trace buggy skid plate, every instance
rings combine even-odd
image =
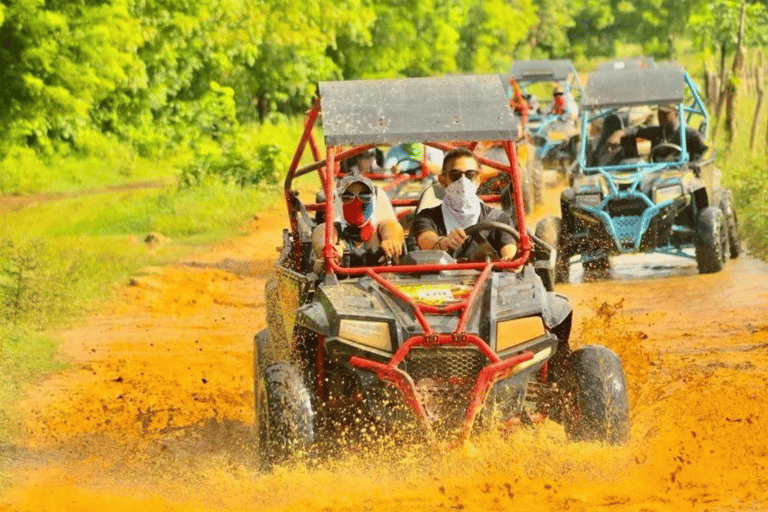
[[[481,369],[478,374],[469,395],[469,402],[461,428],[461,440],[467,439],[471,432],[476,417],[482,408],[489,392],[495,383],[511,375],[520,364],[519,371],[531,365],[522,364],[534,360],[534,352],[526,351],[503,360],[499,359],[481,338],[472,334],[431,334],[415,336],[404,343],[389,363],[382,363],[359,357],[352,357],[350,363],[357,368],[375,373],[380,380],[398,390],[407,406],[413,411],[417,419],[430,434],[432,429],[425,407],[419,399],[414,382],[410,375],[397,367],[411,349],[419,346],[431,348],[438,347],[458,347],[474,345],[489,357],[491,363]]]

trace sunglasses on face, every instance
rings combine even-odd
[[[459,180],[463,176],[467,178],[468,180],[473,181],[479,176],[479,170],[469,170],[451,169],[447,174],[452,182]]]
[[[344,191],[341,196],[342,203],[347,204],[351,203],[356,197],[363,203],[369,203],[373,198],[373,193],[369,190],[364,190],[357,193],[350,191]]]

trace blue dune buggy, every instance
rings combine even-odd
[[[565,177],[575,161],[579,132],[578,125],[579,101],[583,94],[583,89],[577,72],[570,60],[534,60],[513,62],[508,77],[514,79],[522,89],[531,107],[525,128],[535,147],[540,166],[547,170],[557,170]],[[561,113],[554,113],[551,96],[544,102],[542,98],[535,98],[534,93],[538,84],[551,84],[563,97],[565,110]]]
[[[609,256],[626,253],[655,252],[695,259],[701,274],[720,271],[729,257],[736,258],[740,251],[738,224],[731,192],[720,185],[720,170],[715,167],[712,152],[705,153],[701,159],[690,161],[687,145],[691,135],[688,125],[696,123],[701,136],[706,137],[708,115],[693,81],[681,66],[667,62],[650,69],[612,69],[592,73],[589,78],[582,107],[582,135],[576,171],[572,186],[561,195],[561,218],[551,217],[541,220],[536,226],[536,235],[557,248],[556,282],[568,282],[570,263],[581,262],[586,272],[598,272],[597,277],[609,271]],[[667,109],[675,107],[679,121],[679,133],[668,138],[680,143],[659,142],[644,155],[635,137],[623,136],[618,147],[607,147],[606,142],[615,130],[626,129],[620,110],[643,105],[664,105]],[[589,122],[602,118],[603,133],[595,146],[587,143],[586,128]]]

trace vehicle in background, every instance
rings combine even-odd
[[[665,62],[653,68],[612,69],[590,73],[582,106],[582,140],[572,186],[563,192],[561,198],[561,216],[542,219],[536,227],[536,235],[557,248],[556,265],[556,282],[568,282],[570,264],[581,262],[586,271],[606,275],[610,268],[609,256],[626,253],[655,252],[695,259],[701,273],[716,272],[723,268],[728,258],[736,258],[741,250],[738,224],[731,191],[721,185],[720,176],[712,149],[697,161],[691,161],[687,146],[691,136],[685,132],[691,123],[706,139],[708,114],[699,94],[697,86],[681,66]],[[681,143],[661,142],[646,152],[641,151],[636,137],[624,136],[617,147],[610,147],[608,142],[615,131],[626,129],[622,112],[626,108],[660,105],[677,112],[679,127],[664,135]],[[587,144],[586,127],[598,118],[604,122],[601,136],[594,148]],[[700,140],[698,133],[693,133],[693,139]]]

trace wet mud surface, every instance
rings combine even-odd
[[[315,466],[283,468],[264,475],[253,452],[252,336],[264,326],[264,285],[286,217],[279,203],[243,236],[171,267],[145,269],[112,301],[83,325],[61,333],[63,357],[72,362],[70,368],[38,384],[26,404],[22,434],[11,447],[0,451],[0,464],[15,480],[2,488],[0,510],[202,511],[269,510],[399,511],[404,510],[548,510],[674,511],[768,510],[768,266],[747,256],[730,261],[722,273],[700,276],[692,260],[638,256],[615,258],[610,280],[587,282],[576,267],[572,273],[575,283],[559,287],[575,308],[574,346],[597,342],[610,347],[622,358],[631,394],[632,441],[625,447],[566,442],[561,426],[551,422],[501,435],[481,437],[456,450],[438,454],[421,447],[397,450],[385,446],[351,449]]]

